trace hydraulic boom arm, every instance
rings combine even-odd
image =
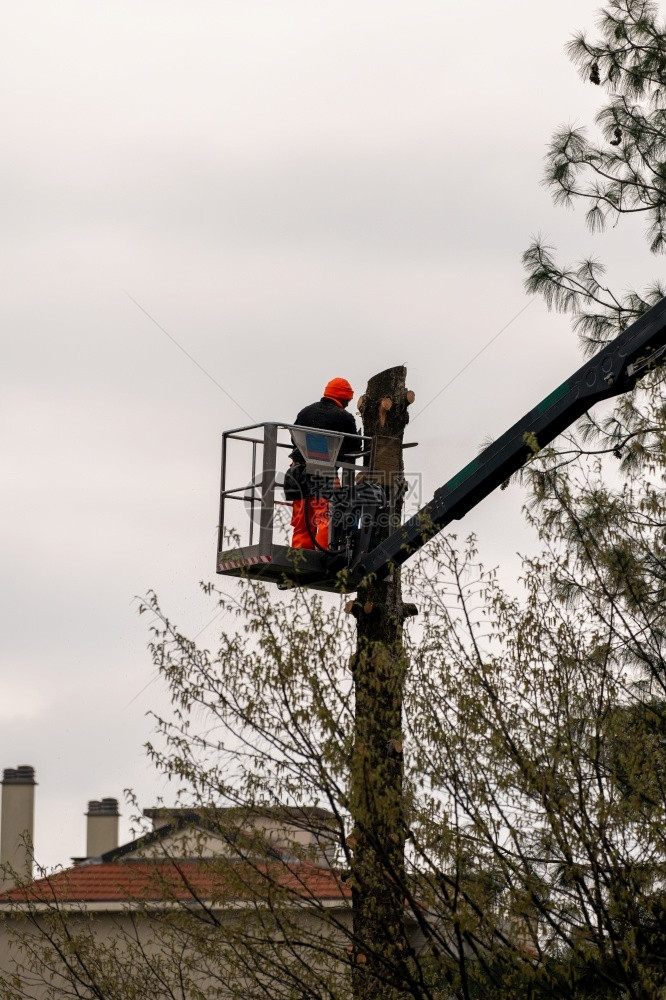
[[[362,557],[353,569],[358,578],[372,574],[383,575],[393,565],[399,565],[453,520],[459,519],[524,465],[534,451],[534,442],[540,448],[545,446],[597,402],[628,392],[651,367],[666,361],[666,298],[664,298],[610,343],[445,484],[436,491],[433,499],[383,542]]]

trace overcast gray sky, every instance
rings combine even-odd
[[[132,598],[154,587],[168,613],[193,634],[214,614],[197,583],[214,575],[220,431],[255,419],[291,420],[332,376],[346,376],[360,394],[371,373],[404,362],[420,408],[438,396],[409,432],[421,447],[407,453],[412,469],[422,470],[427,495],[475,455],[483,438],[498,435],[582,362],[567,318],[549,316],[537,300],[440,396],[443,385],[526,305],[520,256],[535,232],[547,233],[565,258],[593,252],[608,260],[616,287],[641,286],[658,271],[643,248],[639,226],[590,237],[581,215],[553,209],[540,181],[546,143],[558,123],[590,121],[602,93],[578,79],[563,50],[573,31],[593,25],[596,2],[397,0],[188,0],[58,0],[5,3],[0,44],[2,333],[2,693],[0,697],[0,767],[32,764],[37,770],[36,854],[47,866],[84,852],[86,802],[133,786],[145,807],[170,794],[141,753],[152,728],[145,711],[166,706],[165,691],[152,678],[145,623]],[[461,528],[479,532],[482,560],[516,574],[516,551],[530,544],[519,517],[521,493],[514,487],[487,500]],[[212,376],[209,380],[128,297],[133,297]]]

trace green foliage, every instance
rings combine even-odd
[[[606,102],[596,115],[594,137],[584,127],[564,126],[554,134],[547,156],[545,183],[551,188],[556,203],[570,206],[582,202],[586,208],[586,221],[592,231],[602,231],[610,220],[615,223],[622,215],[642,215],[647,221],[646,233],[651,251],[661,253],[666,247],[666,35],[655,4],[646,0],[613,0],[600,12],[598,41],[592,41],[583,33],[574,36],[568,50],[583,79],[599,86],[606,93]],[[552,249],[537,239],[524,255],[529,291],[542,293],[549,305],[575,314],[575,326],[587,351],[591,353],[622,330],[664,294],[663,284],[656,282],[642,294],[617,295],[604,285],[604,267],[592,258],[571,266],[560,266],[553,257]]]
[[[528,997],[662,997],[664,988],[664,862],[666,855],[666,749],[663,573],[666,506],[655,482],[637,476],[607,483],[603,461],[595,465],[571,464],[548,476],[537,510],[545,549],[525,564],[521,593],[505,592],[494,573],[480,566],[474,540],[436,539],[406,574],[405,589],[421,610],[406,639],[409,662],[401,740],[408,844],[404,891],[407,954],[378,965],[404,996],[419,998]],[[345,879],[354,859],[349,781],[355,753],[351,684],[352,620],[337,602],[297,591],[273,601],[263,587],[240,585],[234,600],[208,587],[224,618],[215,651],[196,648],[169,622],[151,596],[154,659],[172,693],[173,715],[157,720],[158,734],[149,748],[153,761],[233,852],[209,861],[225,889],[211,903],[193,890],[185,900],[173,896],[167,879],[156,896],[163,905],[132,905],[114,943],[100,937],[96,923],[58,907],[30,914],[32,938],[20,907],[8,916],[31,967],[79,978],[80,995],[115,998],[127,978],[145,995],[199,997],[231,997],[311,997],[345,1000],[350,996],[349,959],[360,955],[347,903],[333,909],[318,898],[298,896],[281,881],[287,863],[304,872],[324,840],[335,870]],[[298,803],[325,806],[330,815],[325,832],[314,814],[304,814],[300,829],[313,837],[310,847],[293,844],[289,861],[261,867],[270,843],[260,832],[240,841],[233,830],[267,808]],[[541,451],[535,460],[547,469],[551,456]],[[249,909],[234,908],[237,899],[252,899]]]

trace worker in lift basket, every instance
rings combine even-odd
[[[316,491],[314,479],[305,472],[305,461],[297,448],[291,453],[292,465],[285,478],[285,497],[294,502],[291,523],[293,530],[292,547],[305,549],[328,548],[329,516],[329,501],[315,495]],[[357,431],[354,417],[346,410],[354,394],[350,384],[345,378],[334,378],[326,385],[322,399],[305,407],[298,414],[294,423],[301,426],[356,435]],[[358,450],[359,442],[351,438],[344,438],[338,457],[341,462],[353,462],[350,453]]]

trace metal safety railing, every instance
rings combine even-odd
[[[291,501],[276,498],[276,490],[282,487],[281,473],[277,466],[280,450],[294,451],[295,446],[290,434],[295,427],[316,433],[334,434],[319,428],[302,428],[298,425],[273,422],[265,422],[224,431],[222,438],[220,500],[218,526],[218,553],[223,551],[227,527],[227,503],[234,500],[243,502],[249,509],[249,539],[242,544],[251,546],[258,545],[258,555],[270,555],[273,541],[275,506],[292,507]],[[249,481],[240,486],[229,486],[227,482],[229,469],[229,445],[230,441],[239,441],[249,447]],[[359,451],[354,453],[354,458],[372,459],[372,439],[366,435],[339,435],[359,442]],[[359,467],[351,463],[339,462],[335,465],[342,470],[342,475],[351,482]]]

